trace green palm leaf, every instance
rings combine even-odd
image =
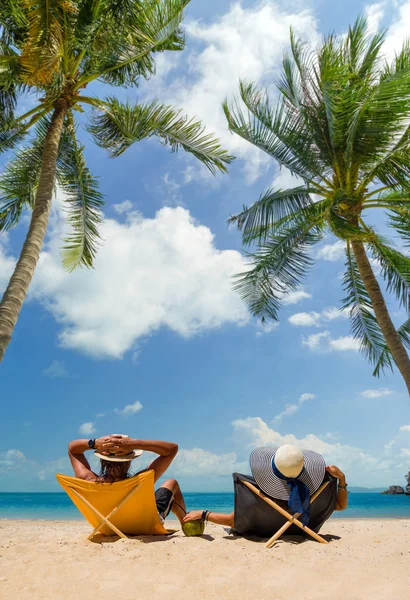
[[[173,152],[180,148],[192,154],[204,164],[214,174],[217,170],[226,171],[226,165],[234,159],[220,145],[218,140],[211,134],[204,133],[204,128],[201,123],[182,115],[181,111],[171,106],[163,105],[156,101],[150,103],[133,105],[129,103],[123,104],[112,98],[107,100],[108,107],[103,111],[99,113],[94,112],[88,131],[93,135],[94,139],[99,146],[107,149],[112,157],[121,155],[130,145],[141,140],[155,135],[160,138],[163,143],[170,146]]]
[[[240,213],[230,218],[228,222],[232,224],[236,223],[238,227],[243,233],[243,241],[246,245],[255,240],[261,240],[268,235],[271,229],[281,221],[285,219],[301,209],[311,206],[312,202],[310,197],[310,193],[314,193],[315,188],[301,187],[290,190],[269,190],[264,194],[250,208],[244,207]]]
[[[70,122],[64,131],[61,150],[58,158],[57,169],[57,181],[66,195],[66,201],[68,205],[68,221],[73,229],[73,233],[66,239],[63,251],[63,264],[66,269],[71,271],[78,266],[92,267],[94,258],[96,254],[99,238],[98,227],[102,220],[101,210],[103,203],[103,198],[98,189],[97,181],[91,174],[86,164],[83,152],[83,147],[78,144],[73,126]]]
[[[374,370],[373,375],[379,377],[386,367],[389,367],[393,371],[394,360],[392,355],[386,343],[385,345]],[[397,332],[400,339],[406,348],[410,351],[410,318],[397,329]]]
[[[313,263],[313,259],[307,254],[310,247],[321,239],[322,235],[321,219],[319,214],[316,221],[309,221],[301,218],[290,223],[277,234],[272,233],[264,243],[259,245],[256,253],[247,253],[246,255],[250,260],[250,269],[235,276],[234,289],[238,291],[240,295],[249,308],[252,314],[264,320],[269,319],[277,320],[277,314],[281,305],[281,299],[288,291],[296,289],[300,284],[307,271]]]
[[[0,232],[8,230],[16,225],[24,209],[33,207],[41,169],[44,140],[47,133],[50,122],[50,118],[43,118],[37,125],[35,135],[31,145],[17,151],[14,158],[7,165],[3,173],[0,177]]]
[[[274,113],[269,107],[269,100],[266,95],[262,101],[260,97],[261,93],[252,86],[248,86],[241,82],[241,94],[254,109],[254,113],[249,109],[246,115],[237,102],[231,106],[225,100],[223,107],[228,124],[230,130],[266,153],[292,172],[307,181],[312,182],[315,178],[324,179],[327,170],[316,160],[317,152],[312,146],[308,136],[301,116],[286,110],[285,104],[280,102]]]
[[[388,291],[392,292],[398,299],[400,303],[408,310],[410,307],[410,258],[404,255],[400,252],[387,245],[380,237],[374,234],[368,244],[372,251],[374,256],[380,263],[382,271],[382,275],[386,282]]]
[[[342,309],[349,310],[351,322],[351,330],[353,335],[360,343],[360,347],[361,351],[372,364],[380,364],[381,370],[387,366],[391,366],[389,356],[383,354],[386,343],[385,339],[376,319],[373,312],[372,304],[360,275],[356,260],[349,242],[347,243],[346,250],[346,271],[343,280],[343,286],[347,295],[342,302]]]
[[[153,53],[167,50],[176,51],[184,49],[185,40],[180,28],[188,0],[153,0],[149,2],[109,2],[107,6],[100,2],[98,9],[106,13],[103,17],[91,19],[87,17],[89,21],[84,45],[90,44],[90,52],[84,63],[84,70],[92,73],[84,78],[84,83],[93,79],[98,78],[112,85],[137,85],[140,76],[147,78],[154,73]]]

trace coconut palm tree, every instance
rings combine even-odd
[[[267,93],[252,84],[240,83],[240,96],[246,108],[237,102],[230,106],[225,101],[224,108],[230,130],[265,152],[300,180],[292,190],[269,189],[254,204],[230,219],[242,232],[244,246],[254,246],[248,253],[250,264],[248,271],[238,275],[235,285],[253,314],[262,319],[276,319],[283,295],[298,286],[313,262],[311,249],[328,231],[344,241],[346,249],[345,297],[342,308],[350,310],[352,333],[360,343],[361,350],[375,366],[375,375],[395,362],[410,392],[410,361],[405,347],[410,348],[410,320],[396,330],[388,311],[379,282],[372,267],[373,259],[379,263],[387,291],[393,293],[408,311],[410,304],[410,259],[368,223],[370,208],[386,211],[388,223],[401,238],[403,247],[410,244],[410,46],[406,44],[390,65],[383,59],[382,50],[385,33],[370,34],[366,20],[360,17],[344,37],[331,35],[315,50],[291,34],[291,52],[283,59],[283,74],[279,80],[273,108]]]
[[[183,50],[184,38],[180,26],[188,0],[2,0],[0,7],[0,152],[19,145],[14,158],[8,165],[0,180],[0,234],[16,224],[25,208],[32,209],[32,218],[20,256],[0,305],[0,361],[4,356],[35,269],[46,232],[53,192],[57,182],[65,193],[69,221],[73,230],[63,249],[64,266],[70,270],[78,266],[92,267],[98,243],[103,198],[84,158],[84,149],[77,139],[76,115],[89,109],[85,126],[98,145],[108,150],[111,157],[117,157],[135,142],[155,135],[174,151],[180,148],[192,154],[212,172],[224,171],[233,158],[222,149],[214,136],[205,133],[200,123],[186,117],[178,110],[155,101],[144,103],[121,103],[115,97],[102,98],[83,94],[87,85],[96,80],[115,86],[138,86],[140,79],[153,76],[155,52]],[[19,96],[28,93],[34,100],[34,108],[19,116],[15,113]]]

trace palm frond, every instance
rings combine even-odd
[[[101,19],[98,32],[94,34],[88,57],[84,65],[85,82],[98,78],[112,85],[137,85],[140,77],[148,78],[154,73],[155,67],[153,53],[164,51],[176,51],[184,49],[185,40],[180,28],[188,0],[153,0],[149,2],[129,2],[129,13],[124,10],[123,2],[110,3],[107,14]],[[117,12],[122,16],[117,18]],[[82,81],[80,77],[80,86]]]
[[[402,305],[409,311],[410,305],[410,258],[385,243],[382,238],[373,232],[372,238],[368,241],[368,245],[371,249],[373,253],[373,257],[379,261],[381,268],[382,276],[386,282],[388,291],[394,294]]]
[[[27,21],[24,9],[21,3],[14,0],[3,0],[0,4],[0,37],[4,43],[11,47],[19,47],[23,42],[25,35],[25,30],[27,25]]]
[[[64,46],[66,39],[65,19],[77,11],[76,0],[25,0],[28,24],[26,40],[20,56],[20,61],[23,71],[22,77],[27,84],[40,86],[50,83],[59,69],[64,56]]]
[[[21,88],[19,73],[20,69],[18,61],[18,55],[10,45],[0,38],[0,129],[8,128],[14,119],[18,93]]]
[[[248,208],[244,206],[242,211],[228,220],[229,224],[237,224],[239,230],[243,232],[243,241],[246,245],[253,241],[257,240],[262,241],[270,232],[272,228],[282,222],[282,220],[292,216],[295,212],[299,211],[312,205],[310,194],[316,192],[315,188],[310,188],[302,186],[291,190],[269,190],[259,198],[260,199]]]
[[[396,190],[402,187],[407,188],[410,175],[409,161],[410,159],[410,125],[402,131],[397,140],[388,151],[379,156],[375,156],[375,160],[371,161],[366,172],[363,173],[361,185],[363,188],[372,181],[378,180],[390,188]]]
[[[14,158],[7,165],[4,171],[0,177],[0,231],[6,231],[13,227],[17,224],[23,210],[27,208],[33,208],[41,169],[44,141],[48,131],[50,123],[50,119],[46,117],[37,124],[34,138],[31,145],[17,151]]]
[[[379,377],[382,372],[388,367],[393,371],[394,359],[391,352],[386,344],[376,364],[373,374],[374,376]],[[410,351],[410,319],[407,319],[397,330],[400,339],[404,346]]]
[[[277,234],[273,234],[262,244],[258,246],[256,252],[246,254],[250,262],[250,269],[235,276],[234,288],[245,302],[253,315],[265,320],[270,319],[277,320],[277,314],[281,305],[281,299],[286,293],[299,287],[302,280],[313,263],[313,259],[308,253],[310,247],[322,239],[322,228],[320,223],[301,221],[291,223]]]
[[[352,117],[348,133],[348,142],[347,151],[354,153],[356,160],[360,160],[363,165],[369,165],[368,169],[370,173],[383,159],[385,153],[390,151],[400,138],[406,125],[410,111],[410,98],[408,92],[410,85],[410,69],[404,69],[393,72],[386,77],[380,76],[379,81],[369,84],[366,91],[356,108]]]
[[[369,32],[368,20],[363,15],[359,15],[354,24],[349,29],[346,38],[346,50],[349,60],[349,66],[352,72],[356,74],[361,79],[370,77],[371,78],[376,77],[380,66],[381,59],[380,54],[386,35],[386,31],[382,31],[371,34]]]
[[[389,223],[392,228],[399,234],[403,242],[406,247],[410,247],[410,206],[409,204],[402,206],[398,205],[389,209]]]
[[[299,79],[296,67],[290,55],[287,52],[284,56],[282,63],[283,69],[283,75],[277,80],[276,85],[279,91],[294,108],[299,109],[303,98]]]
[[[360,274],[356,260],[349,242],[346,247],[346,271],[344,275],[343,284],[344,289],[347,295],[343,300],[342,309],[349,310],[351,322],[351,330],[354,338],[360,342],[360,350],[371,363],[376,364],[380,364],[380,368],[391,366],[389,355],[382,356],[386,345],[385,339],[373,312],[372,304]]]
[[[94,112],[91,122],[87,128],[98,145],[108,150],[112,157],[121,155],[130,145],[141,140],[155,135],[160,138],[163,143],[170,146],[172,151],[176,151],[181,148],[192,154],[199,160],[215,175],[216,170],[226,171],[226,165],[232,162],[233,158],[226,151],[222,149],[218,140],[211,134],[206,134],[201,123],[182,115],[181,111],[171,106],[163,105],[156,101],[144,104],[123,104],[112,98],[107,100],[108,108],[99,113]]]
[[[98,227],[102,220],[101,209],[103,205],[103,197],[98,188],[97,182],[88,169],[83,152],[84,148],[78,144],[74,127],[70,119],[63,133],[60,152],[57,163],[57,180],[66,195],[66,202],[68,206],[67,219],[73,229],[73,233],[67,237],[63,251],[63,265],[67,270],[72,271],[78,266],[92,267],[100,238]]]
[[[269,155],[298,176],[311,183],[315,180],[324,180],[328,172],[328,168],[322,160],[317,149],[313,143],[303,117],[297,110],[290,110],[285,102],[279,102],[275,110],[271,109],[268,95],[251,84],[240,83],[241,98],[248,110],[245,114],[237,101],[231,107],[226,100],[223,106],[230,130]]]
[[[13,120],[9,125],[9,127],[4,129],[0,129],[0,153],[4,152],[13,148],[22,141],[25,135],[26,135],[26,131],[24,127],[20,125],[16,125]]]

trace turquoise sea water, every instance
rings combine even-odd
[[[0,493],[0,519],[44,519],[55,520],[78,519],[82,518],[80,514],[64,493]],[[349,508],[345,511],[333,514],[333,518],[410,518],[410,496],[399,495],[395,496],[388,496],[377,493],[358,493],[349,493]],[[229,512],[233,510],[233,493],[185,493],[187,509],[206,509],[218,512]]]

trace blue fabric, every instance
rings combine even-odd
[[[310,518],[310,490],[299,478],[289,478],[283,475],[277,468],[274,462],[274,458],[272,458],[272,469],[275,475],[280,479],[286,481],[290,488],[290,494],[288,502],[288,505],[291,511],[295,513],[301,513],[300,520],[304,525],[308,525]]]

